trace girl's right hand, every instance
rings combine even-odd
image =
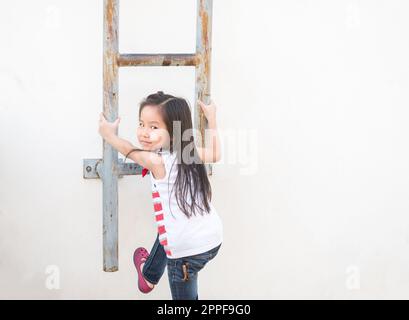
[[[103,112],[100,113],[99,124],[99,133],[104,139],[110,136],[115,135],[118,130],[119,123],[120,121],[120,117],[118,117],[115,121],[111,123],[107,121]]]
[[[215,120],[216,118],[216,106],[212,100],[210,100],[210,104],[208,105],[204,104],[202,101],[198,100],[198,103],[203,111],[205,116],[208,121]]]

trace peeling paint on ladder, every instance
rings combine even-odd
[[[103,112],[111,122],[118,114],[118,67],[131,66],[195,66],[196,74],[195,80],[194,111],[193,127],[200,130],[202,139],[199,144],[205,146],[205,134],[206,120],[203,113],[197,103],[197,99],[210,104],[211,28],[213,0],[197,0],[196,25],[196,52],[185,54],[120,54],[118,38],[119,0],[104,0],[103,43]],[[97,175],[103,181],[103,267],[104,271],[110,272],[118,270],[118,180],[120,164],[118,162],[117,151],[104,141],[103,146],[103,159]],[[166,232],[164,226],[158,225],[158,229],[162,234],[161,242],[167,245]],[[207,165],[209,175],[213,174],[211,165]],[[163,217],[159,213],[156,221],[160,223]]]

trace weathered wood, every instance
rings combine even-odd
[[[196,53],[188,54],[118,54],[118,26],[119,0],[104,0],[103,35],[103,112],[108,121],[112,122],[118,117],[118,67],[137,66],[195,66],[196,76],[193,126],[201,131],[201,141],[197,140],[200,146],[205,144],[205,136],[206,120],[196,100],[201,99],[206,104],[210,103],[210,75],[211,41],[211,25],[213,0],[197,0],[197,24]],[[103,140],[103,159],[84,159],[83,168],[83,178],[88,179],[98,178],[102,180],[103,190],[103,270],[109,272],[118,271],[118,179],[124,175],[140,174],[142,167],[136,164],[123,163],[122,159],[118,160],[118,152]],[[210,164],[206,164],[208,174],[212,174],[212,168]]]
[[[197,58],[196,73],[195,100],[193,126],[199,130],[201,134],[201,142],[197,138],[196,140],[200,145],[205,146],[205,139],[206,119],[197,101],[198,99],[202,101],[206,104],[210,104],[210,97],[211,85],[210,81],[211,77],[211,50],[212,18],[213,0],[197,0],[197,24],[196,31],[197,35],[196,40],[196,54]],[[212,175],[212,166],[207,163],[208,174]]]
[[[120,54],[118,61],[119,67],[136,66],[195,66],[197,63],[197,59],[195,54]]]
[[[118,178],[116,172],[118,164],[118,152],[103,139],[103,161],[102,167],[103,195],[102,199],[103,207],[103,270],[107,272],[113,272],[118,270]],[[118,66],[117,62],[118,52],[118,20],[119,0],[104,0],[103,42],[103,111],[107,120],[111,122],[117,118],[118,114]]]

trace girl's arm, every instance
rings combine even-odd
[[[119,152],[125,156],[133,149],[138,149],[128,141],[117,136],[116,132],[119,124],[120,118],[116,119],[113,123],[109,123],[105,118],[102,112],[100,116],[99,128],[99,132],[103,139],[115,149]],[[153,152],[146,151],[142,151],[137,150],[130,153],[129,158],[135,162],[151,171],[156,179],[162,179],[165,175],[165,169],[162,158],[161,156]]]
[[[213,163],[219,161],[221,158],[221,151],[220,140],[217,128],[216,115],[216,105],[211,101],[210,105],[206,105],[199,100],[198,102],[202,109],[207,119],[208,123],[208,128],[204,131],[206,131],[206,138],[209,138],[208,146],[204,148],[198,147],[196,148],[198,152],[199,156],[204,163]]]

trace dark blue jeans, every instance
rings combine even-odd
[[[157,235],[155,242],[150,252],[150,254],[143,267],[142,273],[146,280],[153,284],[157,284],[162,276],[166,267],[167,267],[169,283],[173,300],[198,300],[198,272],[211,260],[216,256],[222,244],[206,252],[196,255],[173,259],[168,259],[163,247],[159,242],[159,235]]]

